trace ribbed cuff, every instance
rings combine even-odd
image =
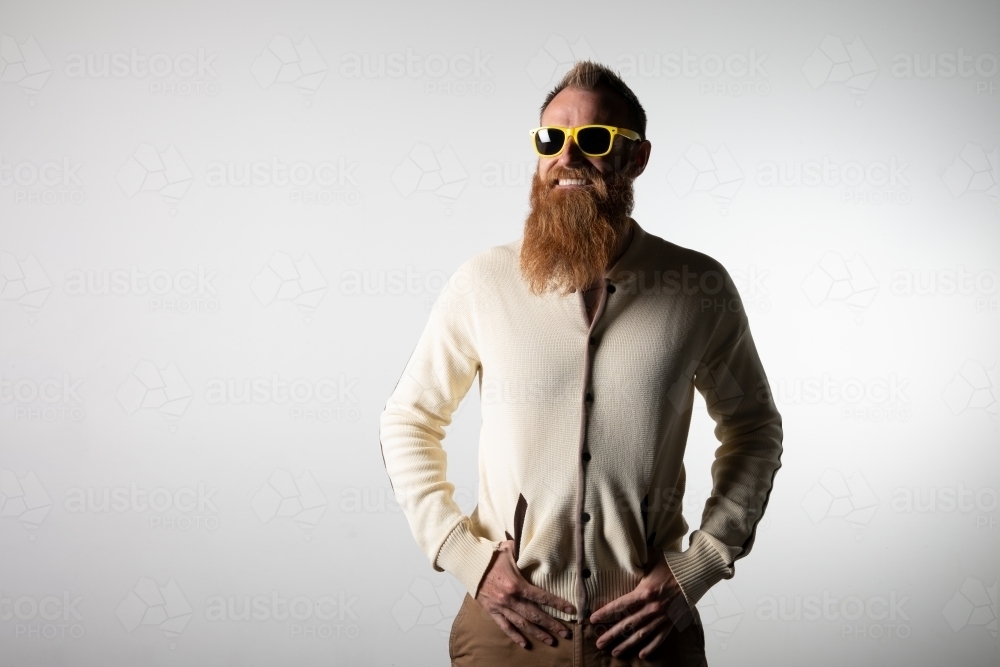
[[[732,577],[734,572],[727,560],[712,543],[711,537],[699,530],[692,533],[690,546],[686,551],[680,552],[664,550],[664,556],[686,599],[690,608],[694,608],[697,603],[713,585],[722,579]]]
[[[435,565],[455,576],[465,587],[471,596],[475,598],[480,583],[493,558],[493,553],[499,548],[500,542],[495,543],[483,538],[473,535],[469,528],[469,521],[466,517],[454,528],[440,548]]]

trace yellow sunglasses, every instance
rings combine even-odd
[[[561,154],[567,144],[566,138],[571,137],[584,155],[591,157],[599,157],[609,154],[612,148],[615,136],[619,134],[626,138],[637,141],[641,139],[640,134],[627,129],[604,125],[586,125],[577,127],[543,126],[530,131],[534,148],[538,155],[544,157],[555,157]]]

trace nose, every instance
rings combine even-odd
[[[572,137],[566,137],[566,145],[562,153],[556,158],[555,165],[566,168],[581,166],[584,162],[586,157],[581,151]]]

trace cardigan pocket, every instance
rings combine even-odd
[[[514,536],[505,530],[506,539],[514,541],[514,547],[513,556],[516,563],[518,560],[524,521],[527,508],[527,502],[522,493],[519,495],[513,519]]]

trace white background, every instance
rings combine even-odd
[[[648,232],[720,259],[737,281],[785,428],[785,454],[753,552],[700,602],[710,665],[995,665],[998,659],[998,406],[1000,227],[998,191],[1000,9],[995,2],[699,3],[436,4],[283,2],[3,3],[0,102],[0,652],[8,665],[447,664],[447,634],[463,592],[451,575],[433,572],[394,501],[379,452],[378,417],[416,342],[441,284],[466,258],[521,235],[534,156],[526,137],[545,94],[575,58],[593,57],[621,71],[648,111],[652,162],[636,183],[636,218]],[[479,396],[473,390],[458,412],[445,442],[458,501],[469,512],[475,504]],[[712,427],[699,396],[686,459],[689,482],[684,514],[694,530],[711,487]]]

